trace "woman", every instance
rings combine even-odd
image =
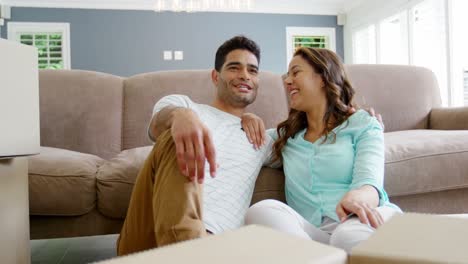
[[[300,48],[295,53],[284,81],[291,108],[287,120],[279,124],[276,131],[267,131],[275,140],[272,152],[272,161],[282,162],[286,178],[285,189],[287,205],[275,200],[264,200],[252,206],[246,215],[246,224],[259,224],[341,248],[349,252],[353,247],[370,236],[374,230],[395,213],[401,211],[397,206],[390,203],[387,195],[383,188],[384,162],[384,150],[383,131],[378,121],[363,110],[354,111],[353,97],[355,92],[347,78],[344,68],[336,54],[326,49]],[[252,127],[258,127],[259,118],[246,114],[243,118],[243,125],[248,134],[255,134]]]

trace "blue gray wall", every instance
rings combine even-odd
[[[35,8],[13,7],[11,13],[12,17],[1,30],[2,37],[6,39],[8,22],[70,22],[71,44],[71,65],[72,69],[94,70],[124,76],[128,76],[139,73],[162,70],[189,69],[208,69],[213,67],[215,50],[226,39],[238,34],[246,35],[256,41],[262,49],[261,69],[283,74],[286,69],[286,27],[290,26],[313,27],[336,27],[337,53],[343,58],[343,27],[336,24],[336,16],[298,15],[235,13],[175,13],[169,12],[157,13],[152,11],[122,10],[63,9],[57,8]],[[162,55],[164,50],[184,50],[184,61],[164,61]]]

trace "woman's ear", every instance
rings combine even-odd
[[[325,87],[325,83],[322,76],[320,76],[320,85],[323,90]]]

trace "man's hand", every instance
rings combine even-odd
[[[172,124],[170,128],[172,136],[174,140],[176,148],[177,162],[182,173],[192,181],[196,179],[199,183],[203,183],[204,177],[204,172],[205,160],[207,160],[209,164],[211,177],[215,177],[217,165],[216,164],[216,155],[211,134],[207,127],[203,124],[192,110],[183,108],[180,108],[173,111],[173,115]]]
[[[370,225],[375,228],[376,228],[383,224],[383,219],[379,212],[375,209],[378,205],[379,201],[378,194],[377,190],[373,187],[368,185],[365,185],[358,189],[347,192],[336,207],[336,212],[341,222],[347,221],[349,214],[354,214],[358,216],[361,223]]]
[[[266,135],[264,123],[262,119],[254,114],[250,113],[244,113],[241,117],[241,123],[242,127],[246,134],[249,141],[249,142],[253,144],[255,149],[258,149],[266,143]]]

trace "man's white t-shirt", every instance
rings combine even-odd
[[[246,134],[242,129],[240,118],[208,105],[194,103],[189,97],[182,95],[169,95],[158,101],[153,110],[153,116],[166,106],[171,106],[188,108],[194,111],[211,132],[216,152],[216,161],[219,165],[215,178],[211,178],[208,163],[205,164],[205,178],[203,192],[203,219],[206,229],[216,234],[228,230],[239,228],[243,225],[245,215],[251,200],[256,179],[262,166],[269,157],[273,140],[268,136],[266,144],[257,151],[248,140]]]

